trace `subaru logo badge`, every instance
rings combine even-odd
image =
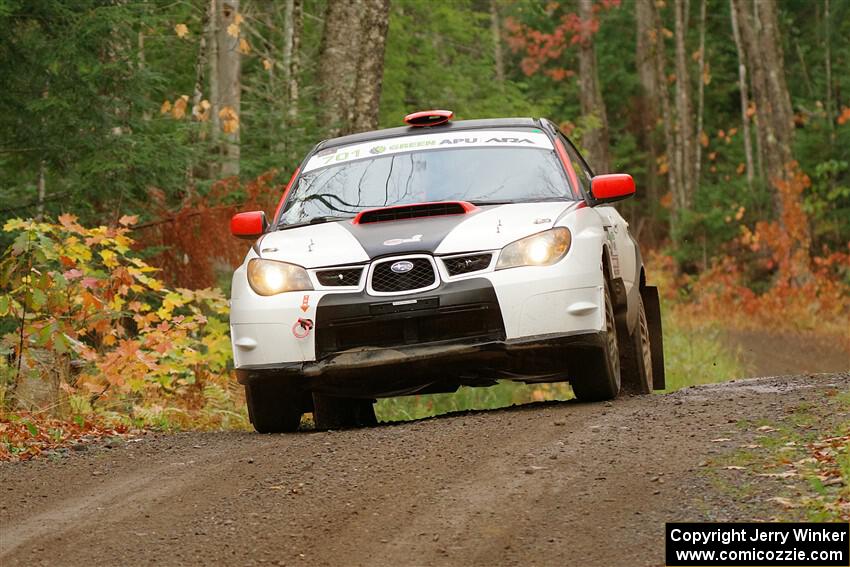
[[[400,261],[393,263],[390,267],[391,271],[399,274],[408,272],[412,270],[414,266],[412,262],[408,261]]]

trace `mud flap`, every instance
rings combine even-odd
[[[643,302],[649,331],[652,362],[653,384],[653,389],[658,390],[665,389],[666,385],[664,364],[662,322],[659,296],[657,287],[653,286],[646,286],[641,289],[641,295]]]

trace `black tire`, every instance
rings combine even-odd
[[[249,418],[256,431],[260,433],[280,433],[297,431],[302,415],[299,390],[289,381],[282,379],[280,381],[246,384],[245,389]]]
[[[653,376],[651,338],[644,304],[642,298],[638,294],[638,319],[635,329],[626,339],[621,346],[621,377],[623,391],[631,394],[640,395],[650,394],[653,389]]]
[[[316,429],[322,430],[377,425],[377,421],[372,400],[367,399],[345,398],[324,395],[313,393],[313,414]]]
[[[571,385],[576,398],[580,401],[594,402],[614,399],[620,392],[620,369],[619,350],[617,336],[617,325],[615,320],[612,300],[608,281],[605,280],[605,306],[606,330],[602,334],[604,339],[602,347],[577,356],[575,362],[571,363],[569,372]]]

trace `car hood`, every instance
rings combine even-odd
[[[268,233],[257,242],[254,251],[264,258],[285,261],[309,268],[364,263],[378,257],[418,253],[435,254],[439,255],[498,249],[518,239],[550,228],[563,213],[578,206],[580,202],[539,202],[484,206],[469,214],[440,216],[356,225],[349,220],[311,225]]]

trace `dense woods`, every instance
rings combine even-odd
[[[12,362],[25,340],[19,322],[33,320],[42,342],[53,348],[51,333],[82,313],[94,314],[94,303],[39,324],[33,316],[59,304],[54,281],[42,278],[38,293],[18,270],[43,261],[46,269],[66,269],[63,257],[96,264],[97,285],[72,273],[62,294],[121,289],[114,318],[79,335],[85,346],[62,345],[92,357],[124,344],[127,317],[139,318],[137,328],[162,340],[167,353],[181,340],[221,345],[226,336],[219,293],[197,296],[164,288],[228,287],[231,267],[244,252],[244,244],[228,237],[227,218],[240,207],[272,208],[308,148],[322,138],[399,124],[404,113],[429,108],[451,108],[459,119],[506,116],[543,116],[551,119],[582,148],[596,172],[630,172],[638,183],[638,197],[620,206],[643,246],[656,250],[677,279],[671,295],[696,297],[707,310],[735,304],[741,313],[781,313],[793,301],[801,325],[818,318],[821,308],[838,317],[846,315],[850,201],[850,2],[831,0],[223,0],[0,0],[0,214],[7,228],[0,235],[3,250],[2,353]],[[174,316],[219,321],[190,337],[154,329]],[[68,238],[106,247],[98,259],[68,244]],[[33,260],[27,242],[36,242],[50,252]],[[152,285],[146,278],[149,263],[164,269]],[[101,376],[90,381],[93,393],[110,388]],[[45,220],[56,224],[28,225],[13,218]],[[146,304],[132,294],[153,294]],[[10,381],[22,372],[13,362]],[[181,361],[179,372],[195,375]]]
[[[7,92],[1,102],[0,205],[4,217],[73,213],[88,223],[114,223],[124,213],[138,214],[144,223],[168,217],[185,208],[237,203],[246,198],[243,184],[231,184],[229,191],[213,191],[216,181],[237,176],[243,183],[274,170],[282,183],[312,143],[320,138],[398,124],[404,112],[431,107],[451,107],[460,118],[517,115],[550,116],[581,144],[596,171],[627,171],[637,177],[640,197],[628,210],[644,238],[675,244],[674,254],[684,270],[705,270],[710,256],[739,232],[738,225],[775,220],[795,237],[788,251],[802,254],[841,249],[850,235],[842,219],[850,207],[847,92],[849,9],[847,2],[814,1],[686,0],[452,1],[213,0],[182,3],[1,0],[0,66]],[[782,192],[775,183],[807,186]],[[739,224],[726,221],[743,207]]]

